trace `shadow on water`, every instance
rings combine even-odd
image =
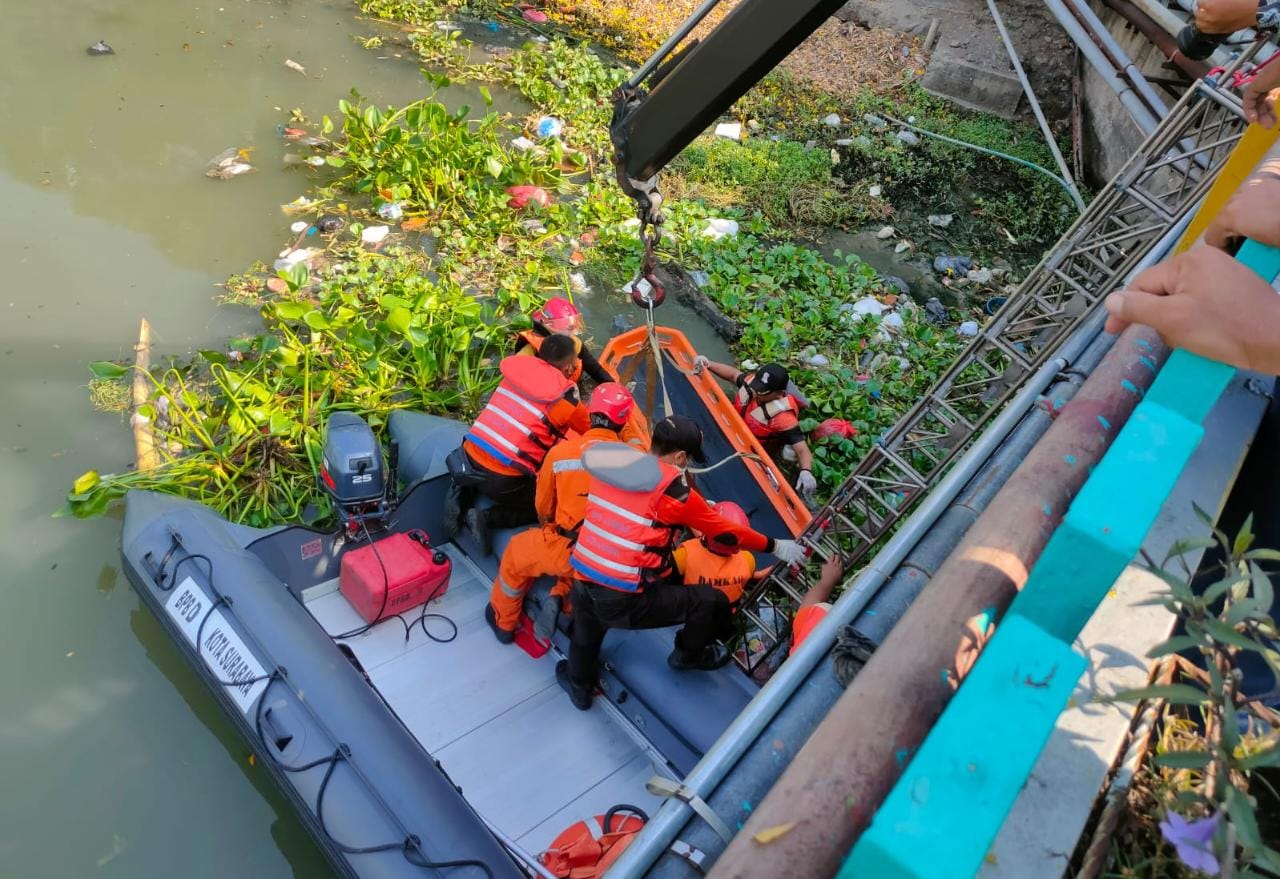
[[[259,793],[275,816],[271,826],[271,835],[299,878],[329,875],[330,869],[327,860],[296,816],[291,805],[262,766],[249,764],[250,751],[242,737],[164,629],[148,609],[140,606],[130,614],[130,628],[154,665],[173,686],[196,719],[211,732],[243,775]]]

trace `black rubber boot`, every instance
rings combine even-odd
[[[574,706],[580,710],[585,711],[591,709],[593,697],[589,689],[579,685],[572,681],[569,675],[567,660],[562,660],[557,663],[555,670],[556,679],[560,686],[565,690]]]
[[[465,520],[469,532],[478,545],[482,555],[492,555],[492,536],[490,531],[488,510],[472,508],[466,512]]]
[[[563,603],[562,597],[548,595],[544,601],[534,621],[534,636],[541,641],[548,641],[553,636]]]
[[[484,613],[486,621],[498,641],[503,644],[510,644],[514,641],[515,635],[515,631],[508,631],[499,627],[496,621],[496,616],[492,604],[486,604]]]
[[[464,492],[452,479],[444,501],[442,521],[442,525],[445,536],[450,539],[456,537],[461,526],[463,511]]]
[[[701,670],[708,671],[720,668],[727,664],[731,658],[731,654],[727,647],[719,642],[713,642],[698,653],[690,654],[676,647],[668,657],[668,665],[675,670]]]

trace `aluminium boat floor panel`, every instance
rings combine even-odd
[[[432,641],[415,625],[406,643],[402,625],[386,621],[362,635],[346,639],[380,693],[425,749],[438,760],[482,817],[534,853],[542,850],[568,825],[624,802],[653,813],[660,801],[645,791],[644,783],[655,771],[647,753],[600,705],[586,713],[575,710],[554,679],[555,653],[534,660],[516,646],[498,644],[482,616],[491,586],[455,547],[444,546],[455,561],[449,591],[426,610],[447,615],[458,625],[457,638],[445,644]],[[363,623],[339,591],[316,589],[306,607],[330,635],[356,629]],[[447,635],[450,628],[439,620],[427,622],[432,632]],[[406,623],[417,619],[419,608],[403,613]]]

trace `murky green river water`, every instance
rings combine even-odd
[[[343,0],[0,0],[0,380],[0,600],[0,877],[259,877],[328,875],[322,858],[284,801],[247,759],[248,751],[118,571],[118,519],[81,522],[50,519],[71,480],[86,469],[121,470],[133,460],[130,435],[118,416],[95,413],[86,401],[87,361],[129,356],[140,316],[152,320],[158,352],[186,352],[256,324],[256,314],[215,305],[216,283],[260,258],[269,262],[290,237],[280,206],[306,191],[306,176],[282,168],[277,126],[293,106],[318,117],[354,86],[381,103],[400,103],[421,95],[415,65],[360,48],[350,35],[371,30]],[[259,172],[224,183],[204,178],[207,159],[230,146],[251,146]],[[599,299],[589,303],[599,338],[621,305]],[[116,49],[115,56],[89,58],[84,48],[102,38]],[[475,92],[454,88],[445,99],[482,106]],[[690,319],[672,303],[663,318],[680,326]],[[286,58],[305,66],[305,77],[283,66]],[[709,346],[706,328],[696,327],[695,342]]]

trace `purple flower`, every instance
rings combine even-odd
[[[1159,825],[1163,838],[1174,846],[1178,857],[1186,866],[1212,876],[1218,875],[1221,866],[1213,852],[1212,840],[1221,818],[1221,813],[1216,813],[1206,818],[1190,822],[1177,813],[1169,811],[1165,821],[1161,821]]]

